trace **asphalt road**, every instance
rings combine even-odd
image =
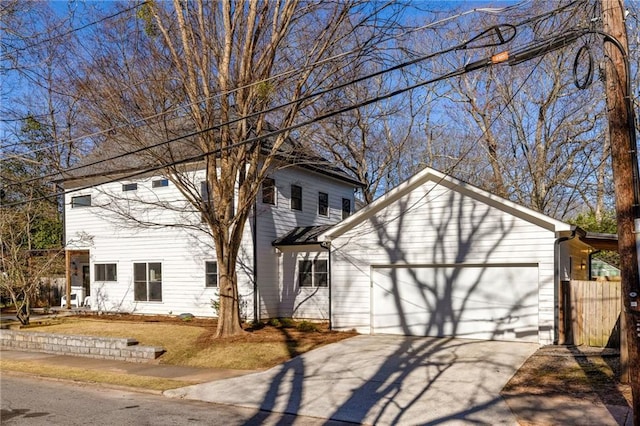
[[[326,420],[264,412],[252,409],[194,401],[169,399],[159,395],[112,389],[95,385],[80,384],[63,381],[53,381],[30,377],[3,374],[0,380],[0,393],[1,405],[0,420],[3,425],[116,425],[192,425],[197,424],[218,425],[327,425]],[[327,424],[337,425],[342,423],[331,422]]]

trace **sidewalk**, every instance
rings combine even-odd
[[[551,396],[529,394],[507,397],[505,399],[507,404],[521,425],[613,425],[631,426],[633,421],[630,407],[609,406],[584,400],[555,395]],[[230,378],[248,375],[257,372],[249,370],[213,369],[167,365],[152,363],[134,363],[32,352],[1,350],[0,360],[30,361],[54,367],[69,367],[106,372],[170,379],[192,383],[193,385],[216,386],[212,382]],[[246,377],[245,381],[252,387],[260,385],[256,377]],[[234,395],[240,399],[235,405],[244,405],[246,396]],[[170,390],[165,394],[180,393],[189,388]],[[208,398],[193,398],[205,401]],[[262,374],[268,374],[272,370],[267,370]],[[149,391],[158,394],[163,393],[158,391]]]
[[[196,384],[204,383],[248,374],[256,372],[251,370],[212,369],[169,365],[150,363],[133,363],[122,361],[108,360],[49,354],[37,352],[29,352],[2,350],[0,354],[0,359],[19,361],[36,361],[41,364],[59,367],[69,367],[100,371],[170,379],[189,382]]]

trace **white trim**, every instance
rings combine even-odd
[[[508,212],[516,216],[555,232],[571,230],[571,225],[530,209],[459,180],[451,176],[427,167],[419,173],[408,179],[373,202],[318,236],[318,241],[329,241],[343,234],[357,225],[371,217],[376,213],[419,186],[429,181],[436,183],[481,199],[486,203]]]

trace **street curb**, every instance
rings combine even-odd
[[[8,369],[1,369],[2,375],[37,378],[54,382],[59,382],[68,383],[85,386],[101,387],[110,389],[141,393],[159,395],[163,395],[164,391],[151,389],[134,387],[130,386],[113,384],[101,382],[81,381],[72,379],[53,377],[27,373]],[[171,390],[172,388],[166,390]]]

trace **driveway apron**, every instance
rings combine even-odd
[[[381,335],[362,335],[320,348],[295,358],[286,363],[263,372],[166,391],[165,396],[241,406],[271,411],[366,424],[518,424],[499,394],[501,389],[528,357],[538,348],[538,344],[439,338],[422,338]]]

